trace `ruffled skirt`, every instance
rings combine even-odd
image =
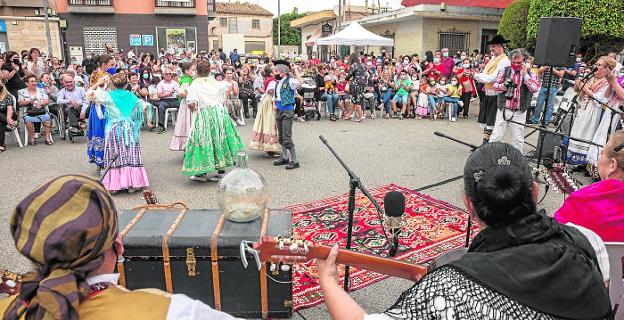
[[[255,150],[267,152],[279,152],[282,150],[278,140],[278,134],[276,124],[276,112],[274,109],[274,103],[271,96],[267,95],[262,100],[259,107],[260,111],[255,120],[250,144],[250,148]]]
[[[104,158],[105,138],[106,118],[102,119],[99,119],[95,104],[91,104],[88,121],[87,148],[87,152],[89,163],[93,163],[99,167],[104,167]],[[105,111],[105,107],[101,106],[103,114]]]
[[[174,134],[169,148],[173,151],[185,151],[188,137],[189,133],[191,129],[191,113],[186,103],[186,98],[181,103],[178,111],[177,118],[175,126]]]
[[[103,185],[110,191],[116,191],[134,188],[141,188],[149,186],[149,181],[141,160],[141,149],[138,137],[134,137],[133,123],[124,121],[113,124],[107,135],[104,153],[104,158],[106,163],[113,163],[109,171],[102,181]],[[113,161],[116,154],[117,158]]]
[[[235,165],[236,158],[238,150],[245,148],[241,138],[236,128],[225,107],[221,105],[214,105],[216,106],[203,107],[196,111],[193,125],[188,139],[184,158],[183,175],[190,176],[214,172],[218,170],[224,170],[229,167]]]

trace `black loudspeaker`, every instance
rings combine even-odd
[[[556,17],[540,18],[538,38],[536,43],[535,58],[535,64],[547,66],[566,67],[570,67],[574,65],[577,52],[579,51],[580,37],[582,18]]]
[[[561,146],[563,138],[561,136],[550,133],[541,133],[538,138],[538,146],[543,143],[542,161],[547,158],[553,160],[554,152],[556,146]]]

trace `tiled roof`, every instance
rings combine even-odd
[[[443,2],[448,6],[464,6],[475,7],[496,8],[503,9],[513,2],[513,0],[403,0],[401,3],[402,5],[407,7],[412,6],[423,4],[439,4]]]
[[[216,2],[216,12],[226,14],[248,15],[259,16],[273,16],[273,13],[258,5],[245,2],[244,3],[236,2]]]

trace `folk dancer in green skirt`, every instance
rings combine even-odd
[[[244,149],[244,144],[233,122],[229,116],[225,103],[227,88],[229,84],[223,81],[219,81],[210,75],[210,64],[206,62],[200,62],[197,67],[198,78],[188,88],[186,100],[191,114],[191,126],[185,151],[183,171],[184,176],[190,176],[192,180],[204,182],[209,181],[218,181],[226,168],[235,165],[236,156],[239,149]],[[217,172],[217,174],[209,177],[208,174]]]

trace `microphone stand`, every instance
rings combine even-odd
[[[320,135],[319,138],[327,147],[334,156],[347,172],[349,176],[349,182],[350,188],[349,192],[348,213],[348,224],[346,249],[351,250],[355,204],[355,199],[356,189],[359,189],[371,202],[377,211],[380,221],[383,221],[382,216],[384,213],[383,209],[373,197],[362,183],[360,179],[348,166],[327,141],[324,136]],[[350,267],[346,265],[343,285],[345,291],[349,292],[349,275]],[[390,242],[382,222],[381,227],[386,240],[390,245],[392,251],[394,243]]]
[[[470,147],[472,152],[480,147],[460,140],[437,131],[433,133],[437,136],[442,137],[463,145]],[[419,191],[444,184],[452,182],[463,178],[463,173],[462,175],[431,185],[421,188],[415,190]],[[470,237],[472,226],[472,219],[469,215],[468,219],[467,228],[466,234],[465,247],[468,248],[470,244]]]
[[[119,155],[120,154],[116,153],[112,156],[111,160],[108,165],[107,165],[100,178],[99,181],[102,182],[109,171],[112,167],[116,160],[118,159]]]

